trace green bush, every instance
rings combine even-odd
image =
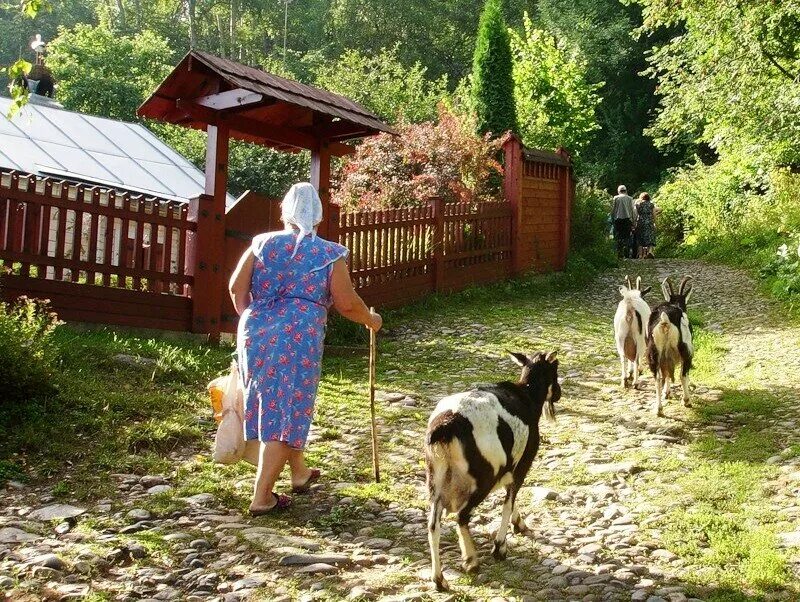
[[[53,333],[59,322],[55,313],[51,311],[46,301],[30,299],[21,296],[16,302],[8,303],[0,302],[0,392],[1,421],[10,421],[23,413],[27,412],[32,401],[52,395],[55,389],[52,383],[53,370],[57,357],[57,349],[53,339]]]
[[[615,250],[609,235],[610,227],[608,221],[612,198],[604,191],[584,184],[577,184],[572,210],[570,245],[567,272],[582,271],[593,272],[616,265],[617,261]]]

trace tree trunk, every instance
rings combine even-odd
[[[238,0],[230,0],[230,17],[229,30],[230,58],[236,58],[235,48],[237,36],[236,34],[237,30],[238,14]]]
[[[116,0],[117,9],[119,14],[120,28],[124,30],[126,27],[126,23],[127,23],[125,7],[124,8],[123,0]]]
[[[221,17],[217,13],[216,18],[219,36],[219,52],[220,56],[224,58],[226,57],[225,48],[225,32],[223,27]]]
[[[188,0],[188,8],[189,30],[189,41],[190,49],[195,49],[197,44],[196,25],[196,0]]]

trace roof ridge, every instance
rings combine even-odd
[[[292,86],[298,86],[323,95],[328,95],[336,97],[339,101],[343,101],[353,106],[355,109],[346,109],[360,114],[365,117],[381,121],[380,117],[359,103],[341,94],[323,89],[312,85],[275,74],[253,66],[241,63],[200,50],[194,49],[189,52],[202,60],[205,58],[218,61],[229,62],[246,69],[256,71],[269,77],[278,80],[278,83],[282,83],[291,84],[288,86],[279,86],[282,91],[292,94],[297,94],[297,91],[291,89]],[[314,100],[335,108],[343,108],[338,106],[329,100],[315,94]],[[264,82],[253,78],[253,76],[237,74],[231,74],[256,83],[264,84]]]

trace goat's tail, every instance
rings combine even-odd
[[[448,421],[435,426],[427,433],[426,444],[429,446],[433,446],[437,444],[446,444],[452,441],[457,435],[457,428],[453,421]]]
[[[625,320],[629,324],[633,322],[635,314],[635,310],[632,305],[629,304],[626,311]]]
[[[672,325],[666,312],[661,312],[658,325],[665,334],[670,330]]]

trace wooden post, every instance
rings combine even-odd
[[[522,243],[520,233],[520,228],[522,213],[522,145],[520,139],[513,135],[509,135],[503,144],[504,156],[504,196],[511,206],[511,249],[512,275],[516,276],[522,273],[524,264],[522,253]]]
[[[557,268],[563,270],[566,266],[566,262],[569,249],[571,222],[571,211],[574,183],[572,177],[572,167],[570,155],[565,149],[560,148],[555,152],[566,161],[565,165],[560,166],[560,179],[559,183],[561,208],[560,206],[560,233],[559,260]]]
[[[370,327],[369,372],[369,389],[371,424],[373,474],[376,483],[380,482],[377,429],[375,403],[376,375],[377,348],[376,335],[376,331]],[[374,314],[374,307],[370,307],[370,312]]]
[[[190,200],[187,219],[196,223],[196,231],[187,233],[187,270],[194,278],[192,289],[192,332],[208,334],[210,342],[218,342],[220,333],[222,301],[226,288],[224,280],[225,250],[225,210],[227,187],[229,132],[227,127],[208,125],[205,179],[205,194]]]
[[[324,238],[329,238],[328,221],[324,217],[330,212],[330,161],[331,155],[327,141],[321,141],[317,149],[312,150],[311,161],[310,179],[311,183],[317,190],[321,199],[323,208],[323,220],[318,229],[318,234]]]
[[[434,262],[434,292],[440,292],[444,290],[445,277],[444,248],[445,239],[444,230],[444,205],[441,198],[436,198],[432,199],[434,225],[432,243],[432,247]]]
[[[327,216],[323,215],[323,220],[327,222],[326,238],[333,242],[341,243],[339,239],[340,206],[328,203],[329,208]]]

